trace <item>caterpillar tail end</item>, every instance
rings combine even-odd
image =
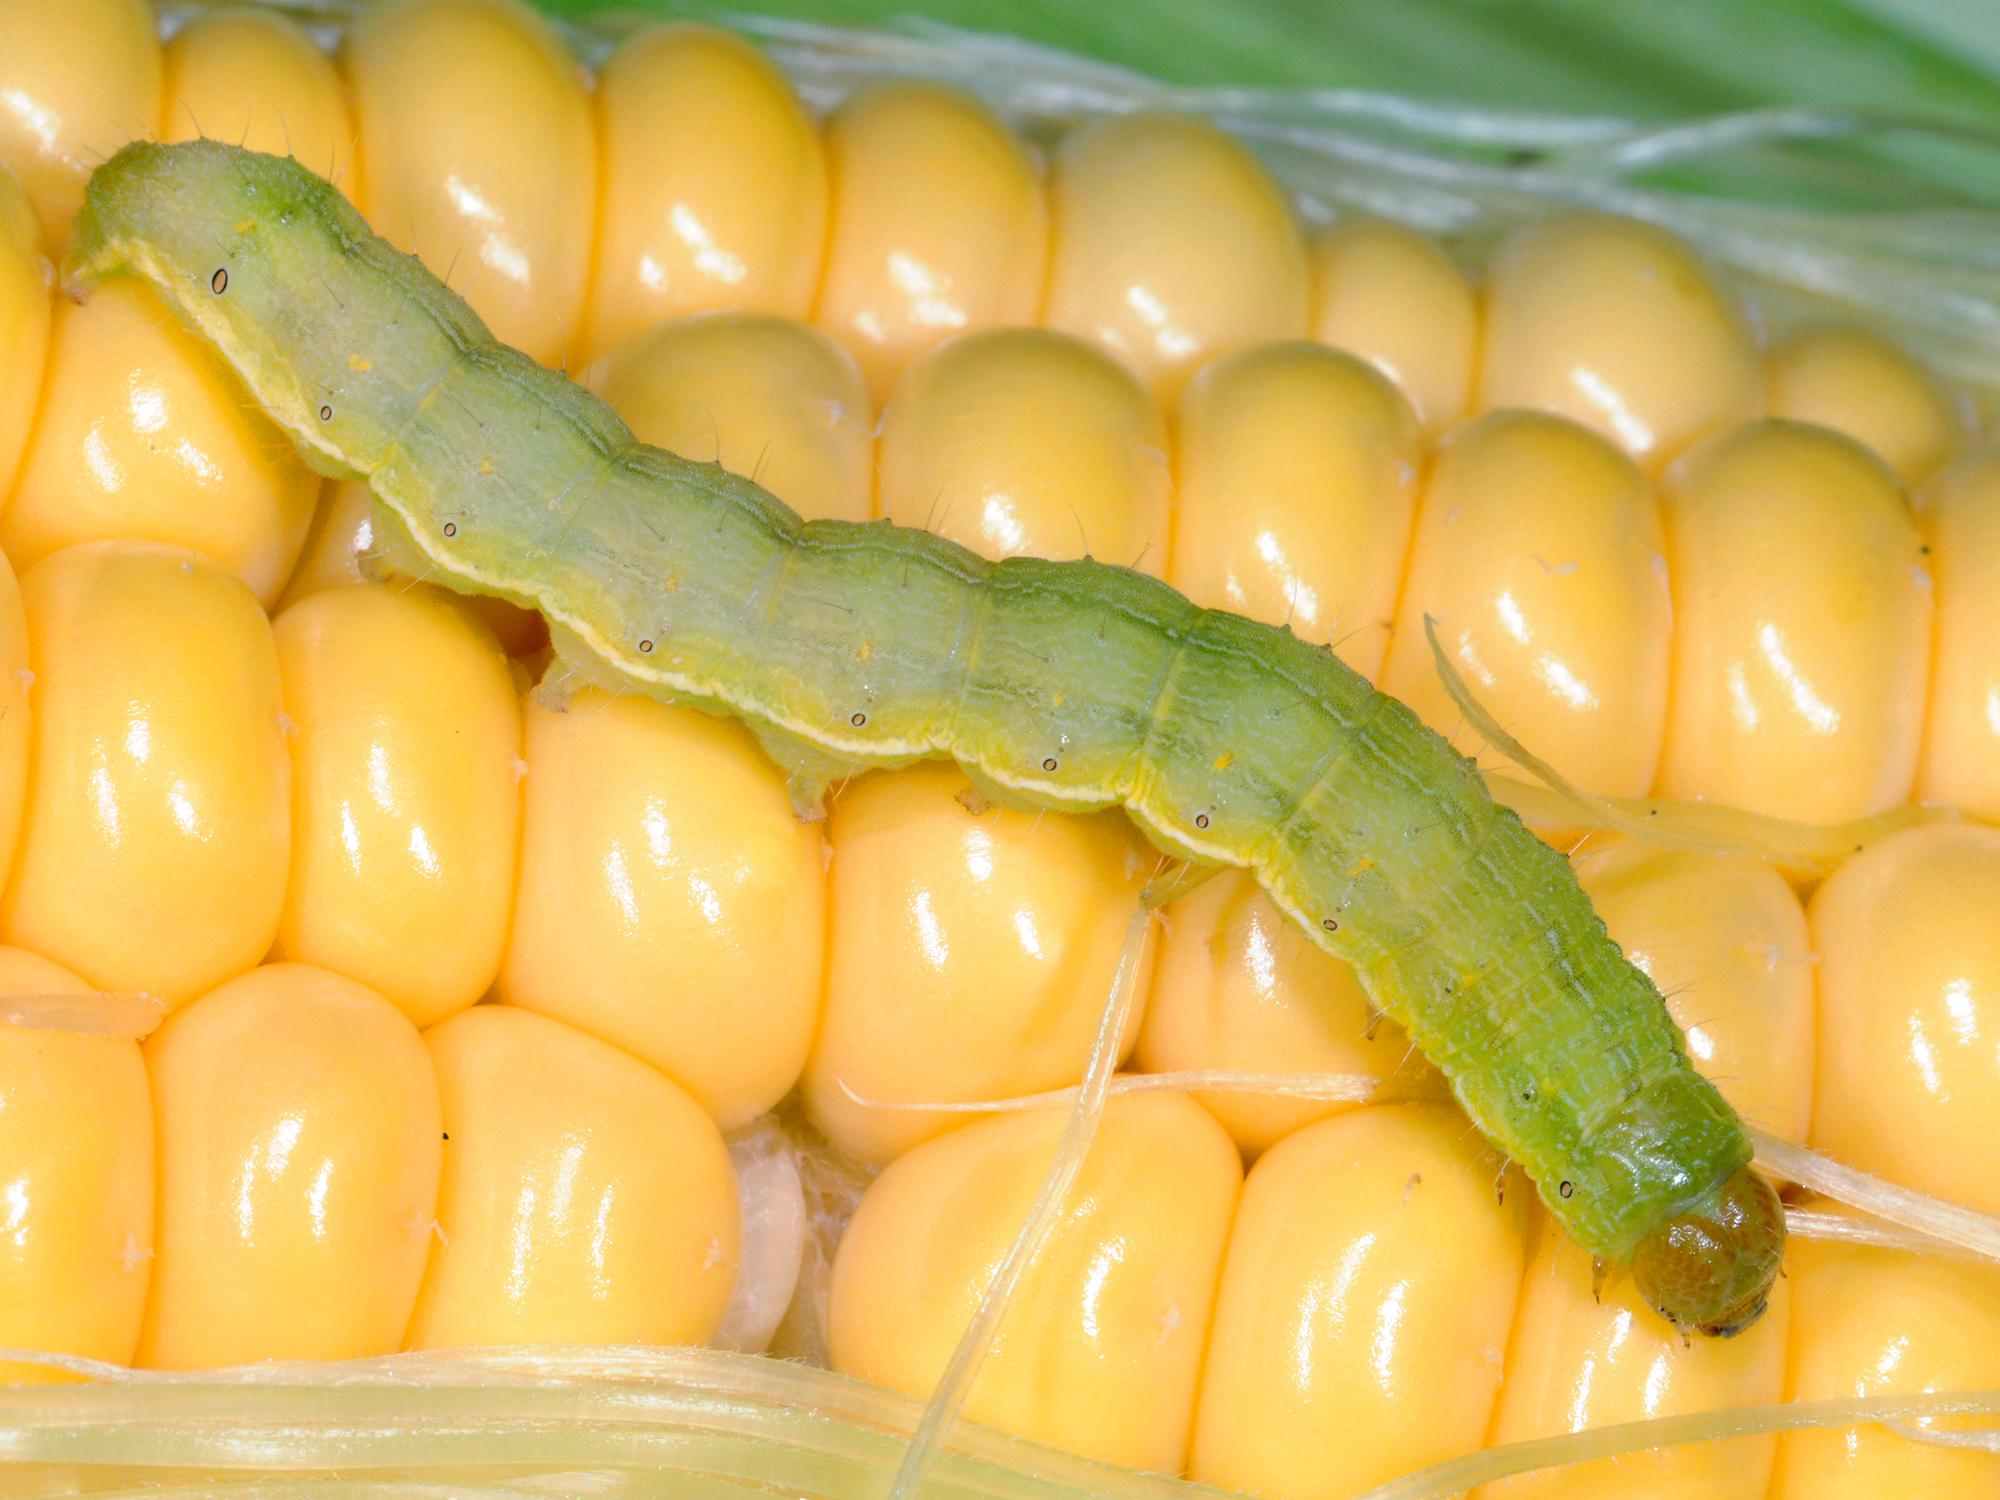
[[[1683,1213],[1657,1228],[1641,1242],[1632,1260],[1637,1286],[1649,1304],[1678,1327],[1691,1328],[1711,1337],[1732,1337],[1753,1325],[1764,1311],[1781,1264],[1785,1240],[1784,1208],[1772,1186],[1751,1168],[1743,1166]]]

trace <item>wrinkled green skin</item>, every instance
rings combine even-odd
[[[1563,859],[1490,799],[1471,763],[1322,648],[1232,614],[1200,609],[1157,580],[1096,562],[984,561],[946,539],[885,524],[806,522],[752,483],[641,444],[603,402],[495,340],[468,307],[417,263],[376,238],[336,190],[294,162],[202,142],[127,146],[93,176],[65,271],[73,295],[110,273],[145,277],[217,348],[316,468],[369,480],[383,515],[430,579],[541,609],[566,665],[613,687],[740,717],[756,729],[806,802],[846,771],[949,755],[990,788],[1060,810],[1121,806],[1164,852],[1185,860],[1246,867],[1313,940],[1354,967],[1372,998],[1447,1076],[1463,1107],[1491,1141],[1526,1170],[1571,1236],[1600,1257],[1631,1262],[1651,1303],[1681,1327],[1733,1333],[1760,1313],[1783,1248],[1782,1214],[1732,1110],[1693,1069],[1655,987],[1613,945]]]

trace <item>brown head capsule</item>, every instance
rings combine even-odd
[[[1773,1187],[1751,1168],[1744,1166],[1683,1213],[1666,1222],[1642,1241],[1632,1260],[1637,1286],[1649,1304],[1676,1325],[1718,1337],[1731,1337],[1749,1327],[1762,1314],[1781,1263],[1785,1239],[1784,1209]]]

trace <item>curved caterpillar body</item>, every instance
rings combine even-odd
[[[316,467],[365,478],[434,578],[541,609],[567,662],[614,686],[746,719],[809,797],[842,771],[949,755],[985,781],[1057,809],[1122,806],[1161,849],[1188,860],[1246,866],[1314,940],[1352,965],[1375,1000],[1446,1074],[1473,1121],[1532,1176],[1554,1216],[1594,1254],[1631,1263],[1650,1302],[1679,1325],[1728,1334],[1758,1316],[1782,1254],[1782,1212],[1730,1107],[1693,1069],[1655,987],[1615,948],[1562,858],[1491,801],[1471,764],[1327,651],[1235,615],[1199,609],[1157,580],[1096,562],[984,561],[942,538],[885,524],[806,523],[750,482],[642,445],[601,401],[494,339],[468,307],[419,265],[378,239],[335,189],[293,162],[199,142],[125,147],[92,177],[65,273],[74,292],[117,271],[143,275],[216,346]]]

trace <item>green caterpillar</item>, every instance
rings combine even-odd
[[[615,687],[743,718],[754,727],[808,800],[843,772],[947,755],[1007,794],[1066,810],[1121,805],[1164,852],[1192,862],[1245,866],[1319,945],[1351,963],[1376,1001],[1446,1074],[1472,1120],[1531,1175],[1553,1215],[1595,1255],[1630,1263],[1649,1302],[1677,1325],[1728,1335],[1759,1316],[1783,1252],[1783,1214],[1737,1117],[1691,1066],[1656,989],[1612,944],[1564,860],[1492,801],[1471,764],[1327,651],[1236,615],[1197,608],[1167,586],[1122,567],[1016,559],[990,564],[943,538],[886,524],[806,523],[750,482],[642,445],[603,403],[494,338],[459,297],[375,236],[336,190],[294,162],[198,142],[125,147],[92,177],[65,271],[73,294],[117,271],[144,276],[217,348],[316,467],[369,480],[384,518],[436,579],[541,609],[567,664]]]

